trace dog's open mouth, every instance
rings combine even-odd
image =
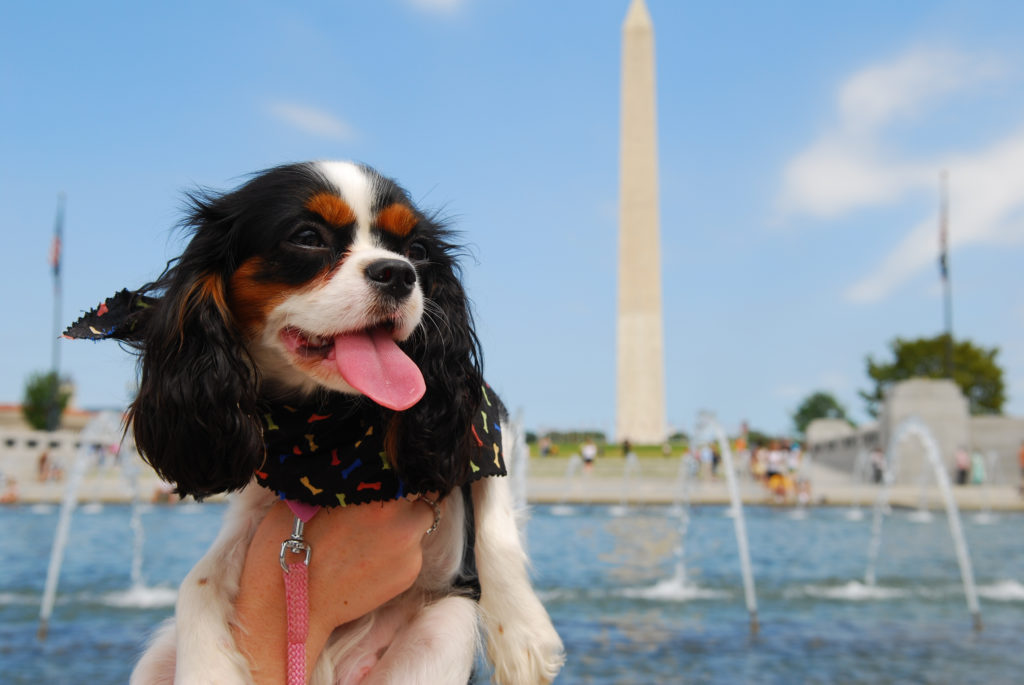
[[[397,411],[405,410],[417,403],[425,392],[425,383],[418,367],[398,346],[393,336],[394,325],[389,322],[368,329],[345,332],[332,337],[313,334],[294,327],[283,328],[280,337],[285,346],[293,355],[306,362],[313,361],[328,364],[351,386],[378,404]]]
[[[280,334],[282,340],[290,351],[297,356],[310,359],[333,359],[336,336],[328,335],[324,336],[311,333],[296,327],[290,326],[283,329]],[[392,322],[385,322],[364,331],[369,334],[378,329],[381,329],[389,334],[393,333],[396,325]]]

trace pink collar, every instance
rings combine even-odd
[[[319,510],[321,507],[318,505],[312,505],[296,500],[286,499],[286,503],[292,511],[294,515],[303,521],[303,523],[308,523]]]

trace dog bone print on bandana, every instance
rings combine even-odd
[[[139,339],[138,326],[155,299],[124,289],[109,298],[93,309],[86,313],[64,331],[64,338],[98,340],[111,338],[129,341]]]
[[[320,404],[305,406],[283,404],[272,406],[263,418],[265,439],[267,450],[265,464],[255,473],[258,483],[274,492],[283,499],[300,501],[310,505],[333,507],[397,499],[411,493],[392,467],[384,449],[385,426],[372,423],[366,412],[357,411],[358,403],[347,397],[338,395],[328,406]],[[497,409],[491,405],[490,389],[485,387],[483,392],[488,407],[478,415],[471,430],[476,448],[471,458],[471,481],[486,477],[507,475],[500,444],[501,428]]]

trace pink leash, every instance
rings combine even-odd
[[[292,535],[282,543],[279,558],[283,571],[285,590],[287,621],[287,685],[306,685],[306,646],[309,624],[308,569],[313,548],[303,538],[304,526],[319,509],[319,507],[289,500],[287,503],[295,515]],[[287,562],[288,552],[305,556],[298,561]]]
[[[309,624],[308,569],[313,548],[303,539],[304,525],[316,514],[320,507],[290,500],[285,500],[295,515],[292,535],[282,543],[279,558],[284,577],[287,621],[287,685],[306,685],[306,646]],[[437,502],[425,497],[421,497],[434,509],[434,522],[426,534],[430,535],[438,528],[441,518],[441,511]],[[286,556],[289,552],[305,556],[298,561],[289,563]]]

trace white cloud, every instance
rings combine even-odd
[[[783,213],[788,215],[805,214],[821,218],[832,218],[861,207],[890,203],[926,183],[934,184],[937,176],[920,165],[906,164],[883,160],[872,144],[856,142],[841,135],[829,135],[816,142],[790,162],[784,171],[784,187],[780,204]]]
[[[998,73],[996,65],[988,59],[981,59],[947,51],[917,50],[908,53],[892,62],[867,68],[848,79],[840,88],[838,105],[844,130],[849,133],[876,129],[901,116],[908,116],[916,113],[931,101]]]
[[[299,104],[286,102],[275,102],[268,105],[269,112],[276,118],[303,132],[315,136],[343,142],[351,141],[354,136],[354,129],[346,122],[320,109]]]
[[[902,119],[927,116],[927,106],[1001,72],[992,60],[949,52],[917,50],[886,64],[876,65],[854,74],[838,88],[835,126],[792,159],[784,169],[779,206],[784,216],[809,216],[825,220],[867,207],[890,205],[904,201],[910,194],[924,192],[938,199],[939,171],[946,168],[950,175],[949,242],[952,247],[988,241],[1002,241],[1022,235],[1018,214],[1024,209],[1024,185],[1019,182],[1024,164],[1024,128],[982,150],[964,154],[937,154],[927,159],[901,159],[884,151],[881,137],[887,127]],[[874,269],[848,288],[845,297],[852,302],[871,302],[881,300],[923,268],[935,265],[938,254],[938,210],[907,229],[906,235]]]
[[[984,150],[968,155],[939,159],[930,167],[949,169],[949,209],[948,238],[950,250],[973,244],[997,244],[1017,240],[1024,234],[1019,215],[1024,209],[1024,185],[1021,180],[1024,169],[1024,128]],[[880,300],[924,268],[937,268],[939,218],[937,210],[917,223],[874,269],[847,289],[845,295],[850,302],[867,303]],[[938,192],[938,174],[931,176],[929,185]]]

